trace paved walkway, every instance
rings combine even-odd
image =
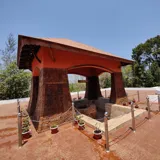
[[[110,132],[110,154],[106,154],[104,147],[105,141],[103,136],[103,140],[93,140],[93,129],[87,126],[86,127],[85,131],[80,132],[78,129],[72,128],[71,124],[67,124],[63,126],[61,126],[58,133],[52,136],[49,131],[39,134],[33,134],[33,137],[29,139],[27,143],[24,144],[22,148],[17,148],[17,118],[12,112],[16,113],[16,104],[12,104],[11,110],[7,107],[8,112],[7,113],[5,105],[1,108],[0,123],[0,160],[7,160],[11,159],[16,160],[24,159],[22,160],[51,160],[90,160],[120,160],[118,159],[127,160],[160,160],[160,135],[159,137],[160,129],[160,114],[152,114],[151,120],[147,120],[145,117],[147,114],[136,118],[136,124],[137,128],[135,134],[128,128],[131,126],[131,122],[126,123],[123,127],[115,131]],[[10,117],[14,115],[16,117]]]
[[[117,156],[118,156],[124,160],[160,160],[160,114],[152,114],[152,118],[149,120],[146,119],[145,116],[137,118],[136,121],[136,131],[135,133],[128,128],[129,125],[122,128],[110,134],[110,141],[111,149],[112,151],[116,151]]]

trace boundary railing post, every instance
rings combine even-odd
[[[77,99],[79,99],[79,91],[77,91]]]
[[[134,104],[132,100],[131,102],[131,109],[132,123],[132,130],[135,132],[136,131],[135,122],[134,109]]]
[[[72,102],[72,113],[73,121],[72,125],[74,125],[75,112],[74,106],[74,102]]]
[[[104,125],[105,129],[105,133],[106,143],[106,152],[109,152],[109,138],[108,125],[108,112],[105,112],[104,116],[105,124],[104,122],[105,127]]]
[[[106,90],[105,89],[105,99],[107,96]]]
[[[158,94],[158,99],[159,109],[159,113],[160,111],[160,94]]]
[[[139,91],[137,91],[138,98],[138,102],[140,102],[140,98]]]
[[[17,116],[18,120],[18,146],[21,147],[22,145],[22,116],[20,108],[19,100],[17,98],[17,103],[18,107],[17,108],[18,112]]]
[[[150,109],[149,97],[147,97],[147,101],[148,113],[148,119],[150,119],[151,118]]]

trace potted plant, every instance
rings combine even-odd
[[[84,130],[85,128],[85,122],[81,119],[80,118],[78,122],[79,130]]]
[[[99,128],[98,124],[96,123],[95,127],[96,127],[94,131],[93,130],[94,135],[93,138],[96,139],[101,139],[102,137],[102,132]],[[99,125],[100,125],[100,124],[99,123]]]
[[[27,117],[23,119],[22,126],[22,137],[23,139],[27,139],[31,137],[29,126],[30,125],[29,120],[29,118]]]
[[[128,104],[131,105],[131,100],[130,101],[129,99]]]
[[[79,120],[79,117],[76,115],[75,114],[74,121],[74,125],[77,125]]]
[[[127,106],[127,103],[125,102],[123,102],[123,106]]]
[[[136,102],[134,98],[133,98],[132,102],[135,103]]]
[[[136,102],[135,107],[135,108],[139,108],[138,104]]]
[[[50,128],[51,132],[51,134],[54,134],[58,132],[58,125],[55,123],[53,123]]]

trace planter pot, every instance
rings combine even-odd
[[[135,105],[135,108],[139,108],[139,106],[137,105]]]
[[[51,134],[54,134],[58,132],[58,126],[57,126],[53,128],[51,127],[50,126]]]
[[[74,125],[77,125],[78,124],[78,120],[76,119],[74,119]]]
[[[84,130],[85,128],[85,123],[82,124],[78,123],[79,129],[80,130]]]
[[[131,102],[131,101],[129,101],[128,103],[130,106]]]
[[[96,139],[101,139],[102,137],[102,131],[100,130],[94,130],[93,133],[94,134],[93,138]]]
[[[125,103],[123,103],[123,106],[127,106],[127,104]]]
[[[22,139],[27,139],[31,137],[31,131],[29,129],[29,131],[22,133]]]

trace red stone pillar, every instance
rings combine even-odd
[[[54,116],[64,112],[70,108],[71,106],[71,96],[70,96],[68,80],[67,71],[66,69],[44,68],[40,70],[39,82],[38,97],[36,105],[36,107],[33,118],[40,122],[37,126],[38,131],[49,129],[50,124],[49,120],[54,118]]]
[[[100,89],[99,80],[98,76],[89,76],[91,77],[87,77],[86,80],[87,80],[86,87],[85,98],[87,98],[89,100],[95,100],[99,98],[100,97],[102,97]]]
[[[111,89],[110,102],[113,103],[122,104],[124,102],[128,101],[127,98],[126,93],[124,87],[122,76],[122,73],[120,72],[114,72],[116,73],[112,73],[111,76]]]

